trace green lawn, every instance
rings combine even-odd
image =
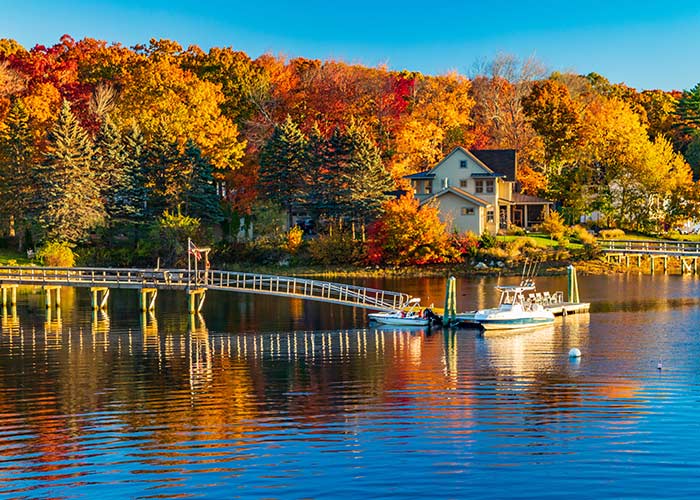
[[[27,258],[26,253],[22,253],[9,249],[0,249],[0,265],[6,266],[9,265],[29,265],[36,264],[36,262]]]

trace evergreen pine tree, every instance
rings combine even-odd
[[[320,213],[334,219],[349,215],[351,210],[350,203],[351,194],[349,182],[350,178],[350,145],[345,134],[337,127],[325,143],[322,156],[316,158],[320,164],[316,190]]]
[[[20,100],[14,100],[5,121],[5,127],[0,127],[0,211],[3,219],[8,221],[7,229],[9,236],[17,236],[20,251],[23,247],[25,229],[31,221],[31,201],[33,197],[34,184],[32,179],[33,165],[36,160],[34,143],[29,122],[29,117]]]
[[[283,123],[276,126],[272,136],[264,146],[260,154],[260,160],[259,183],[261,191],[266,194],[269,199],[280,204],[287,210],[290,227],[292,222],[292,210],[294,206],[305,204],[308,184],[307,139],[290,116]]]
[[[349,152],[348,184],[350,191],[350,201],[351,211],[360,222],[365,223],[374,218],[378,215],[382,205],[389,197],[388,192],[392,191],[395,187],[393,179],[384,167],[379,150],[365,129],[353,121],[347,129],[345,134],[349,145]]]
[[[44,239],[71,242],[81,241],[87,238],[90,230],[101,224],[104,219],[104,208],[94,174],[90,166],[94,153],[93,145],[87,133],[80,125],[71,111],[68,101],[64,100],[57,120],[48,137],[48,145],[44,163],[37,166],[36,176],[37,184],[36,199],[38,211],[38,219]]]
[[[160,130],[147,145],[144,151],[144,157],[143,170],[145,178],[145,183],[148,193],[146,216],[152,218],[162,215],[165,210],[174,210],[182,203],[190,173],[185,170],[186,166],[182,165],[182,157],[177,142],[169,139],[165,130]]]
[[[221,222],[223,215],[213,173],[213,167],[207,158],[203,157],[199,148],[194,141],[188,139],[183,156],[191,176],[185,198],[185,214],[199,219],[204,223],[213,224]]]
[[[124,176],[126,181],[121,190],[116,196],[122,203],[122,217],[132,222],[142,222],[146,216],[148,193],[144,169],[145,140],[139,128],[134,124],[127,133],[122,136],[124,155]]]
[[[307,157],[307,192],[306,207],[317,217],[320,215],[325,215],[325,209],[328,202],[326,194],[328,190],[324,183],[326,165],[329,161],[328,157],[329,147],[328,141],[321,132],[317,122],[315,122],[308,137],[306,159]]]
[[[95,141],[95,154],[93,166],[95,173],[95,178],[104,201],[106,214],[111,219],[119,219],[123,217],[127,208],[121,195],[131,182],[126,171],[126,153],[125,144],[121,132],[106,113]]]
[[[679,100],[676,109],[676,113],[679,119],[679,125],[684,133],[689,134],[697,133],[700,128],[700,82],[693,89],[684,91],[682,96]]]

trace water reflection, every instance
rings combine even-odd
[[[357,321],[352,327],[278,328],[282,322],[294,325],[313,323],[313,308],[296,303],[285,318],[236,316],[237,301],[215,304],[202,315],[186,315],[183,297],[165,295],[153,314],[137,312],[135,296],[114,294],[109,312],[91,310],[84,296],[64,297],[63,308],[44,310],[40,295],[25,292],[16,311],[3,311],[0,338],[0,495],[57,497],[111,495],[123,497],[200,495],[207,496],[281,497],[362,496],[371,491],[378,496],[471,496],[496,498],[508,496],[503,483],[515,481],[521,498],[549,496],[553,480],[565,489],[576,486],[574,479],[608,486],[589,495],[616,497],[617,465],[638,470],[643,484],[629,494],[637,498],[654,489],[655,454],[698,468],[699,441],[691,436],[681,449],[670,444],[698,411],[695,329],[700,313],[685,304],[666,310],[627,312],[624,300],[617,312],[567,316],[539,330],[480,336],[476,331],[366,326],[364,311],[338,314],[339,323]],[[481,300],[489,307],[491,283],[464,285],[462,300]],[[245,307],[265,314],[283,309],[280,303],[262,299]],[[639,300],[632,281],[612,280],[631,301]],[[668,294],[684,301],[683,290],[694,283],[666,284]],[[415,286],[437,297],[439,285],[418,281]],[[584,352],[578,364],[566,356],[572,346]],[[601,286],[600,301],[618,300]],[[660,356],[669,368],[655,369]],[[575,466],[578,477],[561,473]],[[689,471],[678,469],[677,480]]]

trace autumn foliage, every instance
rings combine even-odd
[[[396,200],[389,201],[385,204],[383,215],[369,227],[367,258],[369,263],[375,265],[383,264],[394,265],[417,265],[453,262],[460,259],[460,253],[452,246],[444,224],[439,220],[437,207],[431,206],[419,207],[418,200],[411,195],[405,195]]]
[[[537,61],[501,56],[479,67],[471,79],[455,72],[437,75],[297,57],[289,59],[266,54],[256,58],[230,47],[204,50],[157,38],[133,47],[91,39],[76,40],[65,34],[55,45],[25,48],[12,40],[0,39],[0,214],[5,223],[0,232],[23,246],[28,233],[40,242],[46,240],[94,241],[99,234],[131,235],[135,247],[141,226],[158,220],[165,212],[178,210],[213,227],[222,222],[230,231],[211,231],[223,238],[233,238],[240,216],[253,217],[256,205],[271,201],[282,204],[290,215],[301,206],[318,218],[351,219],[362,225],[376,218],[369,229],[368,258],[371,263],[414,264],[455,261],[460,244],[451,243],[434,207],[420,207],[409,196],[381,204],[407,184],[403,176],[428,169],[455,147],[517,150],[519,184],[525,194],[545,196],[558,204],[567,224],[596,209],[610,225],[639,230],[667,227],[694,214],[699,197],[692,176],[700,171],[700,85],[685,91],[641,90],[610,82],[599,74],[548,73]],[[79,195],[89,214],[72,213],[68,201]],[[50,219],[59,206],[63,220]],[[66,141],[70,133],[81,140]]]

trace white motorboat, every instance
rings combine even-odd
[[[495,308],[480,310],[474,314],[473,321],[486,330],[504,330],[528,328],[554,323],[554,316],[552,312],[546,309],[538,302],[525,300],[524,293],[535,291],[535,286],[529,282],[521,286],[497,286],[496,289],[501,293],[499,306]]]
[[[388,312],[368,313],[369,320],[380,324],[402,326],[428,326],[430,321],[423,310],[420,305],[420,298],[413,298],[408,301],[405,307],[399,310]]]

